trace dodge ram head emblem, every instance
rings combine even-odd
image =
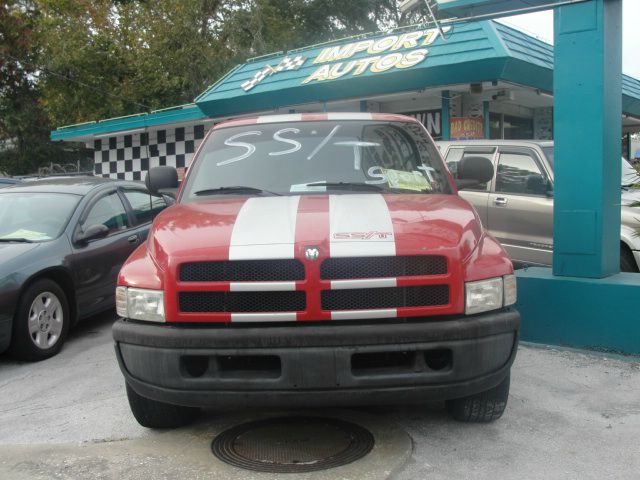
[[[318,259],[320,253],[318,248],[316,247],[307,247],[305,251],[305,258],[310,261],[314,261]]]

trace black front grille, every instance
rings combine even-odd
[[[286,260],[253,260],[217,261],[188,263],[180,265],[180,280],[188,282],[219,281],[229,282],[238,281],[288,281],[303,280],[305,276],[304,266],[300,261],[293,259]]]
[[[179,292],[180,311],[185,312],[281,312],[303,311],[306,307],[305,291],[259,292],[219,292]]]
[[[321,278],[327,280],[371,278],[430,275],[447,274],[447,262],[445,256],[426,255],[424,256],[399,256],[377,257],[358,257],[330,258],[324,261],[321,266]]]
[[[323,310],[347,310],[374,309],[447,305],[449,301],[449,290],[448,285],[431,285],[427,286],[417,286],[382,288],[331,290],[326,290],[321,293],[322,306]]]

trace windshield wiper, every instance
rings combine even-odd
[[[209,195],[224,194],[251,193],[264,194],[268,194],[272,195],[281,196],[281,194],[274,192],[257,188],[246,186],[230,186],[228,187],[222,187],[202,190],[194,192],[194,195],[199,196]]]
[[[365,190],[369,190],[381,192],[388,192],[388,190],[379,185],[375,184],[362,183],[354,182],[315,182],[303,185],[308,187],[323,186],[329,188],[359,189]],[[407,190],[417,192],[418,190],[411,189],[399,187],[388,187],[394,189]],[[432,193],[432,190],[425,189],[419,190],[419,192],[424,193]]]
[[[19,237],[15,237],[17,238],[0,238],[0,242],[9,242],[28,243],[33,243],[33,240],[28,240],[30,239]]]
[[[303,185],[309,187],[316,187],[314,186],[333,188],[356,189],[368,190],[379,191],[385,191],[385,189],[380,186],[375,184],[371,184],[354,182],[314,182]]]

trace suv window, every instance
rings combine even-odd
[[[100,198],[91,208],[83,224],[84,228],[94,225],[102,224],[109,228],[109,234],[128,228],[127,215],[122,202],[116,192],[114,192]]]
[[[494,158],[495,148],[490,147],[486,148],[454,148],[449,149],[445,161],[455,180],[458,180],[458,164],[464,157],[479,156],[484,157],[493,162],[493,156]],[[484,191],[488,190],[488,183],[483,183],[472,187],[467,187],[466,190],[473,190]]]
[[[139,190],[124,190],[123,192],[130,204],[133,212],[137,220],[138,224],[142,224],[150,222],[154,219],[156,215],[166,207],[166,203],[162,197],[150,194],[147,192]]]
[[[495,192],[504,193],[531,195],[545,195],[547,188],[547,184],[546,179],[535,159],[530,154],[523,152],[501,152],[497,169]]]

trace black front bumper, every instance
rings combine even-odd
[[[369,322],[363,325],[332,322],[253,327],[219,326],[179,326],[142,323],[119,320],[113,328],[117,358],[126,380],[139,395],[167,403],[201,407],[231,405],[272,406],[320,406],[405,403],[461,397],[489,389],[501,382],[508,373],[515,357],[518,343],[519,315],[513,308],[467,317],[430,318],[406,323]]]

